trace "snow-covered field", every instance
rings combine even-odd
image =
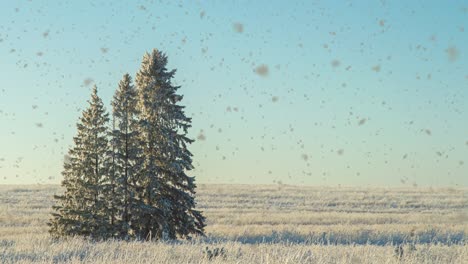
[[[295,263],[467,263],[468,257],[468,189],[392,188],[364,188],[304,187],[280,185],[200,185],[197,193],[198,205],[207,218],[207,238],[190,241],[176,241],[163,243],[110,241],[97,243],[79,239],[71,239],[64,241],[52,241],[48,235],[46,224],[53,201],[52,195],[60,192],[59,186],[0,186],[0,263],[28,263],[32,262],[55,263]],[[215,256],[216,248],[220,252]]]

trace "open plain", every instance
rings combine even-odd
[[[80,238],[73,238],[65,240],[54,240],[49,237],[47,224],[53,203],[53,195],[61,192],[60,187],[51,185],[0,185],[0,263],[464,263],[468,258],[467,232],[468,190],[460,188],[392,188],[304,187],[284,185],[213,185],[199,185],[197,194],[198,208],[202,210],[207,219],[207,237],[184,241],[149,242],[133,241],[117,241],[95,242]]]

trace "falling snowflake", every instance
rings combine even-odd
[[[264,77],[268,76],[269,70],[268,71],[268,66],[263,64],[259,66],[254,70],[256,74],[260,75],[260,76]]]
[[[234,23],[233,25],[234,31],[238,33],[242,33],[244,31],[244,27],[243,24],[239,23]]]
[[[453,62],[457,60],[459,56],[459,52],[457,48],[453,46],[452,46],[448,48],[447,47],[446,51],[449,61]]]
[[[197,137],[198,140],[202,141],[206,140],[206,137],[203,130],[202,129]]]
[[[94,81],[92,78],[88,78],[84,80],[83,83],[84,86],[88,86],[92,84]]]
[[[333,68],[339,67],[341,63],[340,62],[339,60],[333,60],[331,63],[332,67],[335,67]]]

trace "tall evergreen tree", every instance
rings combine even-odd
[[[120,237],[120,226],[116,223],[118,223],[119,206],[121,206],[122,194],[118,192],[119,185],[118,178],[117,150],[118,146],[114,136],[115,126],[116,121],[114,114],[112,117],[112,128],[108,131],[109,143],[109,147],[107,155],[106,163],[107,173],[105,180],[102,184],[103,192],[105,199],[106,204],[105,208],[105,212],[108,217],[109,222],[109,226],[108,233],[109,237]]]
[[[146,53],[143,58],[141,67],[136,77],[140,123],[140,139],[142,143],[144,160],[142,166],[141,182],[143,189],[143,195],[145,206],[140,208],[138,226],[139,236],[144,238],[171,239],[178,237],[189,238],[191,234],[204,234],[204,218],[200,211],[195,210],[195,203],[194,198],[196,185],[193,177],[188,176],[185,172],[193,169],[191,154],[186,146],[194,141],[187,137],[187,131],[191,126],[191,118],[185,117],[184,106],[177,104],[182,100],[182,96],[177,94],[177,90],[181,87],[172,85],[171,81],[176,71],[166,69],[167,61],[167,56],[154,48],[151,54]]]
[[[113,147],[112,155],[113,161],[113,170],[111,174],[115,179],[112,184],[113,196],[117,209],[118,222],[114,224],[118,230],[120,238],[127,238],[133,236],[133,231],[131,227],[133,212],[144,205],[141,198],[136,194],[141,193],[139,178],[142,159],[141,154],[141,145],[139,141],[138,130],[138,126],[137,95],[129,74],[125,74],[120,82],[112,101],[113,114],[114,122],[116,126],[113,128],[111,144]]]
[[[64,194],[55,196],[57,200],[49,225],[51,234],[55,237],[81,235],[97,239],[118,238],[162,239],[189,238],[194,234],[203,236],[205,219],[199,210],[195,210],[195,187],[194,178],[185,173],[193,169],[191,154],[187,146],[194,141],[187,137],[187,132],[191,125],[191,119],[185,116],[184,107],[179,104],[183,97],[176,92],[181,87],[172,85],[171,80],[176,72],[166,70],[167,59],[166,55],[154,49],[151,54],[146,53],[136,78],[137,90],[133,86],[129,75],[125,74],[120,82],[112,102],[112,130],[108,128],[109,118],[97,93],[97,87],[93,88],[89,106],[84,112],[77,125],[78,132],[74,139],[74,146],[70,148],[68,158],[64,164],[62,187],[66,188]]]
[[[105,200],[104,191],[103,187],[106,180],[107,170],[106,155],[108,151],[107,127],[109,119],[101,99],[97,94],[97,89],[94,85],[88,108],[84,110],[77,125],[77,134],[74,138],[74,145],[68,152],[69,158],[64,165],[62,186],[65,188],[64,194],[55,196],[57,200],[57,205],[53,207],[55,211],[49,224],[51,233],[54,237],[79,235],[92,237],[96,239],[107,238],[110,226],[106,210],[107,204]]]

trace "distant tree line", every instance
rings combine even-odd
[[[188,176],[185,172],[192,170],[192,155],[186,146],[194,141],[187,137],[187,131],[191,126],[191,118],[186,117],[183,106],[179,104],[183,97],[176,92],[181,86],[175,86],[170,82],[176,71],[166,69],[167,55],[155,49],[150,53],[145,54],[133,86],[130,74],[125,74],[119,84],[112,101],[112,119],[106,111],[103,103],[97,92],[97,87],[93,86],[89,107],[83,111],[77,126],[77,133],[64,165],[62,186],[66,189],[63,194],[54,196],[57,202],[53,209],[52,217],[49,223],[51,235],[55,237],[74,236],[83,236],[95,239],[144,239],[149,240],[189,238],[193,235],[204,235],[205,219],[200,211],[195,210],[195,188],[194,177]]]

